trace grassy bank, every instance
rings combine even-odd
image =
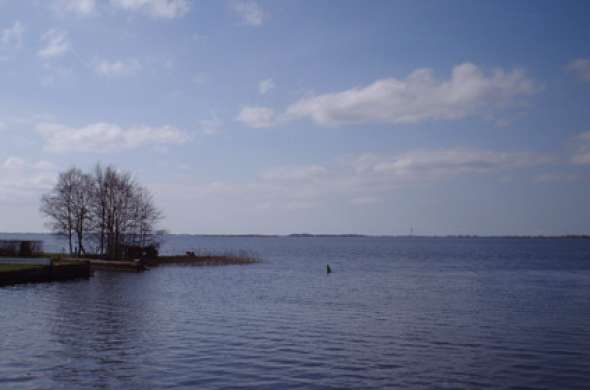
[[[86,257],[82,258],[67,257],[61,254],[45,253],[43,259],[51,259],[50,264],[24,264],[0,263],[0,286],[24,283],[38,283],[81,278],[88,278],[94,269],[110,271],[140,272],[152,267],[177,264],[203,266],[246,265],[260,262],[259,257],[252,253],[243,251],[217,253],[201,251],[197,252],[187,252],[183,255],[159,256],[153,259],[123,260],[116,261]]]
[[[70,257],[66,257],[65,260],[72,262],[85,262],[89,263],[92,269],[97,270],[110,271],[133,272],[140,272],[146,270],[145,266],[142,261],[119,260],[108,260],[96,258],[89,257],[79,258]]]
[[[92,275],[89,262],[72,262],[62,261],[47,265],[23,264],[0,264],[0,286],[27,283],[39,283],[70,280],[82,278],[88,278]]]
[[[64,257],[63,259],[74,262],[88,262],[92,269],[107,271],[138,272],[145,271],[146,269],[163,265],[186,265],[205,266],[244,265],[257,263],[261,260],[255,255],[247,252],[242,251],[234,253],[225,252],[221,253],[198,252],[200,253],[189,252],[184,255],[177,255],[159,256],[153,259],[125,260],[111,260],[87,257],[81,258],[76,258]]]
[[[42,268],[42,266],[40,265],[28,264],[0,264],[0,272],[8,272],[25,270]]]

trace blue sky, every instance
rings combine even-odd
[[[33,0],[0,2],[0,231],[44,231],[43,221],[38,211],[39,197],[52,186],[59,171],[74,165],[89,169],[98,161],[129,170],[153,192],[166,217],[161,226],[177,233],[330,233],[407,234],[412,227],[417,234],[565,234],[590,232],[590,108],[590,8],[586,2],[362,1]]]

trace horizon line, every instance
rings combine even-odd
[[[330,237],[367,238],[583,238],[590,239],[590,233],[573,233],[551,234],[471,234],[467,233],[453,234],[376,234],[354,233],[287,233],[283,234],[277,233],[184,233],[166,232],[165,235],[184,236],[221,237],[273,237],[296,238]],[[21,234],[50,235],[59,235],[51,232],[0,232],[0,234],[17,235]]]

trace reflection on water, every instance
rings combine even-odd
[[[266,261],[253,266],[203,267],[163,267],[141,274],[99,272],[90,280],[0,288],[0,389],[78,388],[82,389],[211,388],[425,388],[505,388],[522,386],[530,388],[585,388],[590,381],[590,252],[590,241],[523,240],[317,239],[169,237],[166,250],[179,252],[195,248],[256,250]],[[334,273],[325,274],[328,262]]]

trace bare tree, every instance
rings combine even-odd
[[[156,233],[155,233],[154,229],[157,223],[162,217],[161,212],[155,207],[151,193],[144,187],[136,186],[132,195],[131,210],[131,223],[130,229],[132,233],[131,237],[134,245],[145,247],[152,244]]]
[[[105,252],[105,244],[106,231],[107,195],[106,197],[107,189],[106,182],[107,182],[105,169],[99,164],[97,164],[94,170],[94,187],[92,201],[92,211],[94,215],[94,219],[95,223],[94,228],[98,242],[97,253],[102,256]]]
[[[73,238],[75,221],[74,220],[74,199],[76,169],[74,168],[60,174],[57,183],[51,192],[42,197],[40,211],[50,219],[47,224],[54,233],[62,235],[66,237],[68,241],[70,255],[73,254]]]
[[[112,259],[122,258],[128,246],[140,246],[157,245],[160,236],[155,233],[155,227],[162,217],[161,212],[155,207],[152,196],[146,188],[139,185],[128,172],[121,172],[110,166],[103,168],[100,164],[95,167],[93,175],[85,174],[75,167],[61,174],[54,189],[42,198],[41,212],[49,218],[49,226],[54,232],[65,235],[69,239],[70,253],[74,253],[73,244],[74,237],[77,244],[77,255],[86,254],[85,243],[92,238],[96,243],[96,254]]]
[[[78,171],[75,177],[75,186],[73,194],[73,206],[74,230],[76,234],[77,244],[77,255],[79,256],[86,253],[84,247],[85,235],[90,232],[92,224],[91,199],[92,201],[94,186],[94,179],[89,175]]]

